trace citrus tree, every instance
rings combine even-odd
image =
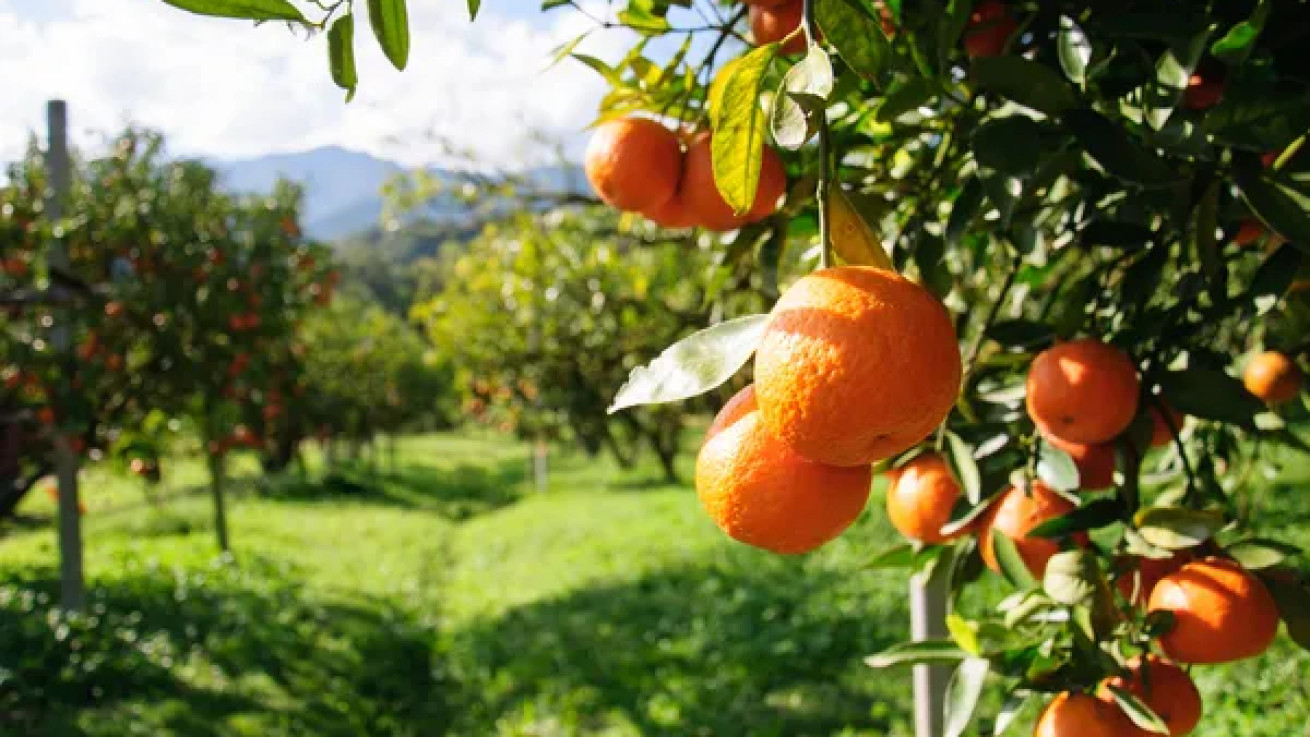
[[[113,140],[107,156],[77,162],[66,208],[68,216],[55,223],[42,210],[47,173],[36,149],[11,169],[1,205],[6,263],[23,264],[7,270],[7,291],[21,300],[10,306],[3,335],[7,433],[17,437],[14,468],[31,467],[33,471],[19,474],[8,498],[14,505],[47,466],[49,436],[55,431],[71,436],[79,449],[110,449],[139,465],[147,479],[158,475],[161,418],[189,419],[217,460],[232,446],[264,447],[264,437],[255,428],[275,428],[280,420],[277,383],[293,372],[292,336],[306,312],[330,301],[334,280],[325,248],[302,240],[299,227],[300,192],[282,184],[269,196],[234,196],[220,191],[215,171],[197,162],[168,160],[160,135],[132,128]],[[66,284],[76,300],[71,310],[42,302],[41,288],[53,282]],[[53,238],[61,238],[70,257],[68,272],[51,272],[45,266]],[[62,329],[75,347],[71,357],[56,355],[53,335]],[[258,427],[242,422],[253,411],[261,418]]]
[[[619,390],[613,409],[689,399],[727,382],[754,356],[754,383],[719,413],[698,458],[697,490],[708,513],[733,538],[783,554],[810,550],[841,533],[865,504],[870,474],[887,471],[889,516],[913,541],[878,558],[944,580],[951,593],[950,641],[909,643],[868,660],[877,667],[913,662],[956,662],[944,723],[952,737],[969,729],[985,680],[998,677],[1010,698],[991,724],[1003,734],[1023,704],[1042,701],[1038,735],[1188,734],[1200,719],[1202,703],[1183,666],[1228,662],[1262,654],[1283,624],[1293,641],[1310,646],[1310,587],[1294,546],[1248,533],[1260,524],[1253,473],[1277,474],[1282,454],[1306,450],[1288,425],[1304,416],[1301,367],[1307,304],[1298,280],[1310,240],[1310,156],[1303,152],[1310,115],[1305,47],[1310,7],[1288,0],[1218,3],[956,0],[754,0],[738,3],[621,0],[609,4],[593,33],[621,27],[641,39],[617,63],[577,55],[610,83],[585,163],[595,191],[612,207],[669,228],[731,233],[717,247],[725,261],[746,264],[786,287],[769,313],[721,322],[674,345]],[[1014,590],[989,613],[966,611],[957,598],[990,568]],[[394,12],[370,15],[384,50],[398,39]],[[348,69],[337,32],[329,35],[334,76]],[[784,255],[800,250],[806,274],[793,273]],[[190,8],[214,13],[217,3],[187,0]]]
[[[307,318],[301,337],[303,344],[303,390],[296,404],[296,416],[303,422],[305,434],[344,440],[358,445],[372,443],[379,435],[394,434],[422,423],[447,424],[452,413],[451,369],[444,357],[430,350],[417,329],[379,306],[348,296]]]
[[[703,322],[708,285],[684,275],[715,270],[712,255],[692,241],[645,228],[634,231],[619,227],[619,217],[595,206],[516,214],[490,225],[457,256],[445,262],[441,290],[414,308],[414,317],[423,322],[436,349],[454,365],[465,413],[479,422],[527,437],[574,440],[590,453],[609,452],[621,465],[630,465],[643,448],[654,454],[669,477],[675,477],[674,461],[679,447],[682,412],[662,406],[613,416],[607,413],[615,389],[635,366],[688,332],[688,326]],[[724,302],[736,311],[760,307],[759,298],[737,296]],[[721,273],[724,283],[734,275]]]

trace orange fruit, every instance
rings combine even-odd
[[[682,150],[676,134],[656,121],[637,117],[630,117],[601,124],[592,136],[585,151],[584,168],[590,184],[604,202],[619,210],[640,212],[653,209],[665,203],[675,195],[682,169]]]
[[[1043,712],[1034,731],[1034,737],[1126,737],[1135,726],[1115,705],[1106,703],[1089,694],[1064,692],[1056,696]]]
[[[1280,404],[1296,398],[1300,393],[1304,379],[1301,369],[1293,360],[1281,352],[1267,351],[1253,358],[1247,366],[1243,376],[1243,384],[1252,394],[1269,404]]]
[[[782,41],[801,26],[803,13],[803,0],[784,0],[773,5],[751,4],[748,20],[753,41],[758,46]],[[793,38],[782,45],[779,50],[782,55],[802,54],[808,47],[803,33],[797,33]]]
[[[1186,421],[1186,415],[1164,404],[1163,414],[1159,407],[1153,405],[1150,409],[1152,421],[1152,434],[1150,442],[1150,446],[1154,448],[1162,447],[1173,442],[1175,431],[1181,432]]]
[[[687,209],[679,193],[664,203],[642,213],[645,217],[660,226],[669,229],[685,229],[695,227],[697,223],[695,218]]]
[[[717,231],[730,231],[772,215],[778,208],[779,199],[786,193],[786,175],[780,158],[774,150],[766,146],[763,152],[758,188],[752,208],[744,215],[737,215],[720,194],[714,179],[711,137],[707,134],[698,137],[690,143],[685,155],[683,177],[677,195],[688,215],[704,228]]]
[[[872,479],[870,467],[844,468],[815,463],[799,455],[765,430],[756,401],[754,387],[746,387],[723,408],[711,426],[696,461],[695,486],[703,508],[723,531],[738,541],[774,552],[792,554],[810,551],[837,537],[855,521],[867,502]]]
[[[1252,245],[1266,235],[1267,230],[1259,220],[1253,219],[1246,219],[1241,222],[1238,230],[1233,238],[1233,243],[1241,247]]]
[[[1140,387],[1136,368],[1127,354],[1117,348],[1093,339],[1087,338],[1059,344],[1040,353],[1032,362],[1027,379],[1027,411],[1044,435],[1076,443],[1100,443],[1109,441],[1129,426],[1136,414]]]
[[[1115,452],[1113,443],[1098,443],[1086,444],[1069,442],[1053,436],[1044,435],[1044,441],[1067,453],[1072,459],[1079,472],[1080,488],[1086,490],[1103,489],[1113,485],[1115,466]]]
[[[1000,56],[1003,52],[1007,41],[1017,28],[1018,24],[1005,4],[996,0],[984,0],[973,9],[963,37],[965,52],[972,58]]]
[[[1031,494],[1027,494],[1020,488],[1012,486],[1002,492],[1002,496],[985,515],[979,525],[980,552],[985,563],[992,571],[1001,572],[995,553],[993,535],[998,532],[1011,539],[1029,571],[1039,579],[1043,577],[1050,558],[1060,551],[1060,544],[1054,539],[1028,537],[1027,533],[1046,521],[1063,516],[1074,510],[1075,506],[1040,482],[1034,482]],[[1087,539],[1084,534],[1074,538],[1081,544]]]
[[[950,521],[954,505],[961,495],[961,490],[945,460],[935,453],[925,453],[915,458],[889,475],[890,481],[886,496],[888,518],[894,527],[905,537],[929,544],[939,544],[963,534],[963,530],[953,535],[943,535],[940,529]]]
[[[1279,612],[1271,594],[1260,580],[1234,562],[1215,557],[1185,564],[1180,570],[1164,577],[1154,588],[1148,601],[1149,612],[1168,611],[1174,615],[1175,627],[1160,637],[1160,646],[1166,655],[1178,662],[1197,664],[1223,663],[1256,656],[1264,652],[1273,641],[1279,627]]]
[[[1160,559],[1132,556],[1125,572],[1116,579],[1116,586],[1121,594],[1133,604],[1145,604],[1156,586],[1163,578],[1176,572],[1196,557],[1189,551],[1178,551],[1168,558]]]
[[[956,401],[961,382],[961,362],[953,323],[943,305],[925,289],[893,272],[866,266],[845,266],[817,271],[799,279],[776,303],[755,356],[755,379],[762,415],[771,432],[806,458],[839,466],[860,466],[903,452],[925,438],[945,419]]]
[[[1222,75],[1197,73],[1191,75],[1182,96],[1182,103],[1184,107],[1194,110],[1202,110],[1210,108],[1220,103],[1224,96],[1224,83]]]
[[[1141,700],[1164,721],[1168,728],[1170,737],[1184,737],[1193,731],[1201,719],[1204,709],[1200,693],[1190,676],[1177,665],[1154,655],[1134,658],[1127,663],[1127,673],[1107,680],[1106,684],[1127,691]],[[1152,733],[1130,724],[1132,731],[1124,733],[1133,737],[1146,737]],[[1106,689],[1101,692],[1101,699],[1114,709],[1113,697]]]

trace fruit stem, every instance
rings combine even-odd
[[[820,247],[819,269],[825,269],[831,267],[831,250],[828,205],[832,174],[832,162],[830,130],[825,107],[818,119],[818,150],[820,161],[820,166],[816,193]],[[815,14],[815,0],[803,0],[802,27],[809,46],[817,46],[819,37]]]

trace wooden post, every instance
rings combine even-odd
[[[77,611],[85,607],[85,587],[80,513],[78,495],[78,456],[61,430],[56,427],[53,440],[56,473],[59,520],[58,526],[61,580],[61,604],[65,609]],[[61,100],[50,100],[47,105],[47,146],[45,164],[50,185],[45,206],[47,219],[53,223],[61,219],[70,187],[70,165],[67,144],[67,104]],[[72,332],[71,323],[76,311],[71,307],[59,307],[51,337],[52,348],[64,365],[62,380],[71,383],[76,370],[72,360]],[[51,242],[48,254],[48,269],[53,273],[66,273],[71,265],[62,239],[57,237]],[[64,290],[58,279],[52,279],[51,290]]]
[[[947,594],[949,576],[942,574],[940,565],[935,568],[937,574],[925,579],[920,573],[911,577],[910,592],[912,640],[917,641],[946,638],[948,634],[945,623]],[[944,708],[946,687],[950,676],[950,669],[939,665],[916,665],[913,669],[915,712],[915,737],[941,737],[944,729]]]
[[[533,473],[536,491],[543,494],[547,491],[549,483],[549,445],[539,434],[533,445]]]

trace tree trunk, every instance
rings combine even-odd
[[[78,457],[65,436],[57,436],[54,441],[56,470],[58,483],[59,537],[61,580],[61,606],[68,611],[81,611],[85,605],[85,586],[83,564],[83,547],[81,531],[81,513],[78,495]]]
[[[225,456],[221,454],[208,454],[211,482],[211,491],[214,503],[215,527],[219,548],[224,553],[230,553],[230,547],[226,514],[225,495],[226,473]]]

